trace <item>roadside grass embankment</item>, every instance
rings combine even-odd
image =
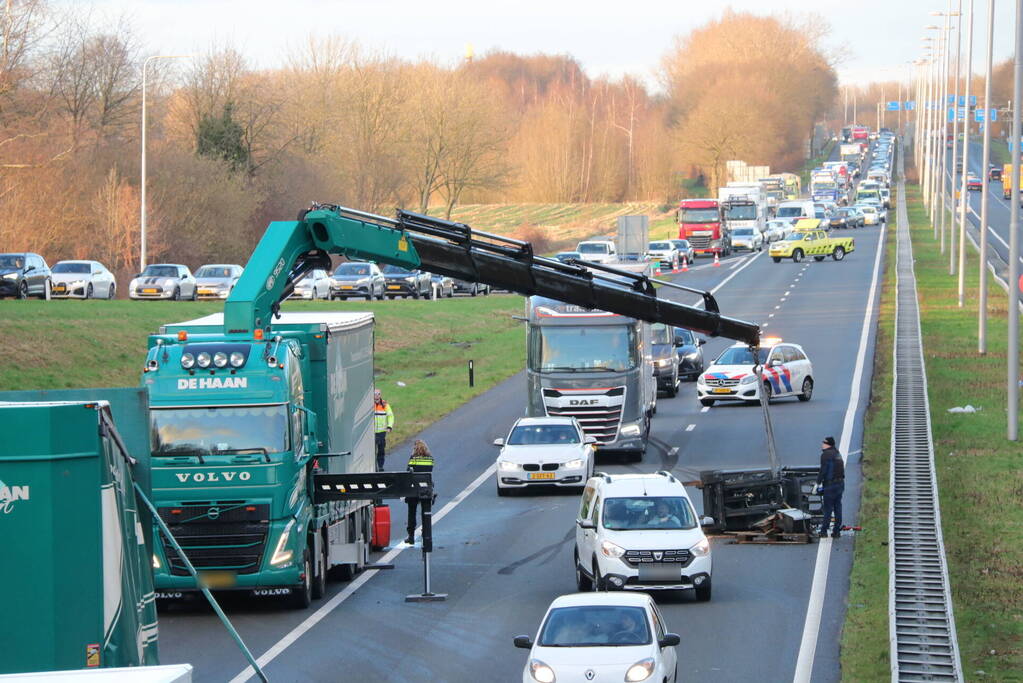
[[[283,311],[373,311],[376,317],[376,381],[395,411],[396,423],[388,444],[398,444],[462,404],[524,368],[525,338],[522,324],[510,316],[523,314],[523,299],[517,295],[493,295],[488,297],[458,298],[435,301],[400,300],[376,302],[285,302]],[[127,386],[137,386],[145,356],[148,335],[164,324],[188,320],[223,310],[223,302],[27,301],[0,300],[0,337],[5,341],[0,354],[0,390]],[[468,387],[467,360],[474,360],[475,387]]]
[[[982,356],[977,353],[978,262],[971,247],[966,275],[966,306],[958,308],[955,278],[948,275],[948,256],[941,254],[915,185],[906,190],[913,243],[942,522],[963,671],[968,680],[1023,681],[1023,446],[1006,440],[1006,376],[1008,296],[989,279],[988,353]],[[857,539],[842,653],[843,679],[851,681],[888,679],[887,550],[888,440],[890,436],[891,320],[882,319],[882,329],[888,340],[878,344],[877,364],[884,363],[884,371],[875,374],[871,409],[866,428],[863,503],[860,520],[865,529]],[[947,413],[948,409],[969,404],[981,410],[975,413]],[[882,296],[894,296],[893,283]]]

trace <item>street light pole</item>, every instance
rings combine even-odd
[[[964,124],[962,164],[962,179],[960,192],[959,213],[959,244],[958,281],[958,304],[960,308],[964,307],[965,295],[965,271],[966,255],[965,251],[966,241],[966,218],[968,202],[968,167],[970,136],[970,119],[969,114],[972,66],[973,8],[974,0],[967,0],[967,48],[964,93]]]
[[[1016,0],[1012,137],[1012,183],[1009,234],[1009,246],[1008,283],[1009,295],[1008,318],[1008,361],[1007,365],[1008,385],[1008,415],[1007,436],[1010,441],[1016,441],[1018,436],[1019,386],[1019,308],[1018,303],[1019,259],[1020,175],[1020,155],[1021,117],[1023,94],[1023,24],[1023,0]]]
[[[952,148],[949,189],[950,198],[952,205],[952,211],[949,217],[949,275],[956,275],[955,212],[955,204],[956,172],[955,168],[959,147],[959,112],[958,107],[960,87],[962,43],[962,0],[958,0],[956,17],[958,17],[956,34],[957,38],[957,44],[954,74],[954,93],[952,110],[953,126],[953,144]]]
[[[989,183],[987,174],[990,162],[990,131],[991,85],[993,50],[994,0],[988,0],[987,51],[985,69],[985,88],[984,97],[985,109],[983,131],[982,174],[980,230],[979,308],[978,315],[978,353],[987,354],[987,248]]]
[[[945,239],[946,205],[947,184],[944,179],[947,169],[948,155],[946,151],[948,132],[948,125],[947,106],[949,91],[949,85],[948,81],[950,68],[951,52],[948,36],[950,31],[949,20],[951,13],[951,0],[948,0],[948,11],[944,14],[943,43],[945,47],[941,75],[941,90],[940,107],[941,133],[938,145],[938,172],[935,179],[936,200],[935,205],[940,223],[939,227],[940,241],[940,253],[944,254],[946,250]]]
[[[189,58],[193,55],[151,55],[144,60],[142,70],[141,156],[140,201],[140,261],[139,272],[145,271],[147,263],[146,259],[147,243],[147,208],[146,204],[147,186],[146,142],[147,136],[147,70],[150,62],[157,59],[172,59]]]

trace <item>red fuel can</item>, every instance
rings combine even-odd
[[[373,514],[373,522],[371,544],[372,550],[380,550],[388,546],[390,542],[391,518],[390,513],[390,509],[388,505],[379,505],[374,507]]]

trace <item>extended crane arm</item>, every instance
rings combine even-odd
[[[643,275],[604,266],[595,271],[576,263],[565,263],[534,255],[530,243],[472,230],[469,226],[401,210],[391,219],[332,205],[315,205],[313,209],[299,215],[299,220],[271,222],[234,289],[226,301],[224,322],[226,334],[251,337],[257,328],[267,332],[281,301],[292,293],[295,283],[313,268],[329,269],[331,253],[440,274],[471,282],[482,283],[528,295],[539,295],[590,309],[602,310],[648,321],[688,328],[713,336],[720,336],[759,346],[760,326],[720,315],[712,295],[703,292],[706,310],[659,298],[651,280]]]

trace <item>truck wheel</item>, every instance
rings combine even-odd
[[[573,556],[575,567],[575,575],[578,592],[589,592],[593,590],[593,581],[582,571],[577,552],[574,552]]]
[[[825,256],[823,255],[816,255],[813,257],[815,261],[819,262],[824,260]]]
[[[792,255],[792,260],[797,263],[803,261],[804,252],[800,249],[795,249]]]
[[[838,261],[843,260],[845,253],[844,247],[838,246],[833,252],[832,256],[833,260]]]
[[[293,589],[290,599],[290,604],[293,609],[304,609],[308,608],[312,601],[312,586],[313,580],[312,571],[313,567],[309,555],[309,550],[307,547],[303,552],[303,572],[305,577],[301,585]]]
[[[328,549],[326,539],[323,539],[320,552],[312,585],[312,599],[321,599],[326,595],[327,589]],[[310,539],[309,547],[312,547],[312,539]]]
[[[772,257],[773,262],[776,263],[780,263],[781,259],[781,257]]]
[[[813,391],[813,380],[808,377],[804,379],[801,392],[798,396],[798,400],[805,402],[811,399]]]

